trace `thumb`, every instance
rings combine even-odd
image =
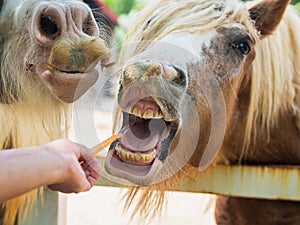
[[[87,161],[92,158],[93,158],[93,151],[94,153],[93,149],[91,149],[87,147],[84,145],[78,143],[74,143],[75,147],[75,152],[76,156],[79,161]]]

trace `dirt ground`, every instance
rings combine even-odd
[[[117,188],[105,187],[96,187],[86,193],[68,195],[67,200],[67,225],[135,225],[139,225],[138,221],[136,220],[129,222],[130,215],[132,211],[126,214],[122,214],[124,202],[120,200],[121,190]],[[151,222],[146,225],[182,225],[186,224],[191,225],[215,225],[214,218],[213,219],[214,196],[201,194],[189,193],[169,192],[167,195],[168,201],[167,210],[164,211],[160,219],[155,217],[152,222]]]
[[[120,194],[125,193],[120,188],[106,187],[93,187],[89,192],[85,193],[66,195],[67,203],[67,216],[66,214],[67,225],[138,225],[138,220],[129,221],[130,214],[135,212],[123,213],[124,203],[121,199]],[[194,225],[215,225],[213,213],[214,213],[215,196],[197,193],[168,192],[167,197],[168,200],[167,209],[164,210],[161,218],[153,218],[153,221],[146,225],[181,225],[185,224]],[[84,129],[83,134],[84,138],[80,137],[79,132],[75,132],[76,138],[85,144],[92,145],[98,142],[90,138],[95,135],[93,132],[89,133],[92,128],[82,126],[92,126],[88,124],[94,124],[96,131],[96,136],[100,141],[111,135],[112,123],[112,105],[111,101],[103,102],[98,108],[98,110],[84,110],[77,110],[79,120],[75,122]]]

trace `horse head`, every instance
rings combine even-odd
[[[236,1],[191,1],[162,1],[146,8],[140,19],[129,34],[129,38],[123,48],[120,59],[120,86],[118,96],[118,101],[120,108],[121,127],[117,132],[124,134],[122,138],[112,145],[105,162],[105,169],[112,175],[123,178],[137,185],[148,185],[162,182],[173,176],[188,164],[203,171],[213,162],[223,144],[224,138],[230,134],[235,114],[236,105],[239,94],[249,92],[252,69],[252,64],[256,54],[256,46],[276,29],[284,14],[289,1],[262,1],[255,4],[246,4]]]
[[[0,36],[2,64],[12,65],[1,68],[1,91],[0,100],[4,103],[9,103],[24,97],[25,85],[21,82],[30,82],[32,93],[37,87],[39,92],[43,92],[46,90],[55,97],[63,102],[71,103],[80,97],[95,83],[98,78],[98,73],[96,69],[97,64],[105,64],[109,57],[109,51],[105,35],[99,32],[99,28],[95,20],[89,7],[84,3],[77,1],[61,1],[59,0],[50,2],[34,0],[26,1],[13,1],[1,0],[0,26],[2,31]]]

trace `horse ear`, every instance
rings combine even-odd
[[[264,36],[271,34],[276,28],[277,26],[280,22],[288,5],[290,1],[291,0],[261,0],[263,1],[259,2],[255,5],[249,10],[251,19],[255,22],[255,25],[258,31]]]
[[[0,0],[0,12],[1,12],[3,4],[3,0]]]

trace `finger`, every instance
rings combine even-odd
[[[87,147],[83,145],[78,143],[74,143],[75,147],[75,151],[77,158],[79,162],[86,161],[87,161],[92,158],[93,158],[93,153],[94,151],[92,149],[88,148]]]
[[[82,169],[86,171],[87,170],[91,173],[96,174],[100,176],[101,166],[101,164],[97,159],[93,158],[91,159],[90,159],[81,164]]]
[[[82,171],[82,174],[81,174],[79,179],[73,184],[75,187],[73,191],[76,193],[77,193],[88,190],[91,188],[91,185],[88,179],[86,178],[90,176],[88,172],[87,175],[85,171]]]
[[[98,179],[94,178],[96,177],[91,176],[87,177],[87,178],[90,184],[90,188],[89,189],[96,184],[96,183]]]
[[[77,143],[73,142],[74,148],[74,152],[76,155],[77,159],[81,159],[87,150],[87,146],[86,148],[84,145]]]

